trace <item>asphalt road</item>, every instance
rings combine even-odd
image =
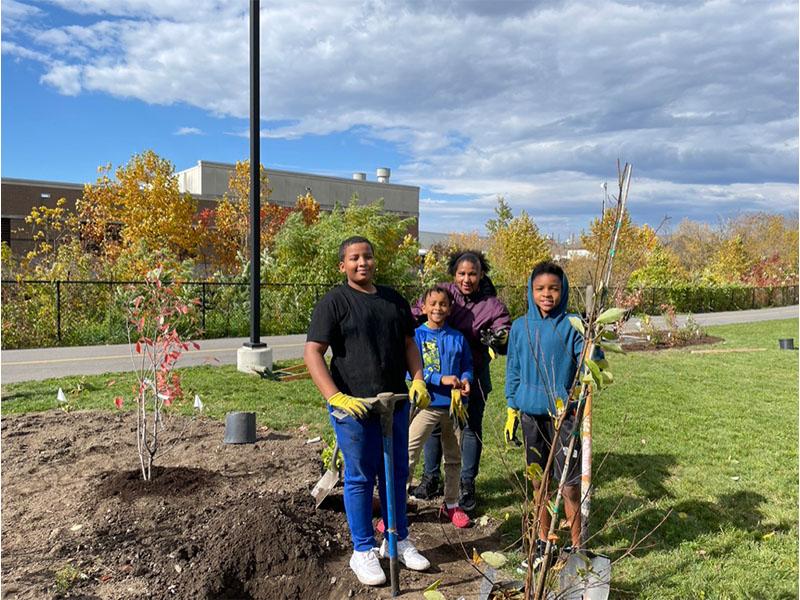
[[[71,375],[97,374],[133,370],[131,351],[128,344],[115,345],[53,348],[1,351],[0,356],[0,382],[5,383],[61,377]],[[200,349],[185,353],[179,361],[178,366],[236,364],[236,352],[249,338],[225,338],[199,341]],[[753,310],[698,314],[693,316],[700,325],[714,325],[794,318],[798,317],[799,306]],[[261,337],[273,349],[273,360],[284,360],[302,357],[305,334],[283,336]],[[630,332],[637,331],[637,319],[631,319],[624,330]],[[663,326],[663,317],[653,317],[656,326]],[[686,315],[678,315],[679,324],[685,323]],[[786,332],[788,336],[798,332]]]
[[[133,354],[128,344],[15,350],[3,350],[0,359],[0,382],[7,383],[76,375],[102,374],[108,372],[133,371]],[[236,364],[237,351],[250,338],[223,338],[197,341],[201,349],[185,352],[176,364],[180,367],[206,365]],[[301,358],[306,334],[295,335],[262,337],[262,341],[268,344],[273,351],[273,361]]]

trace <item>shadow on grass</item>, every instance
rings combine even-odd
[[[616,496],[599,501],[593,506],[596,522],[603,523],[611,510],[617,507],[616,523],[610,523],[601,529],[591,545],[597,547],[606,547],[612,559],[621,558],[630,547],[649,534],[647,540],[632,552],[633,556],[642,557],[652,552],[666,551],[678,548],[681,544],[699,539],[703,536],[713,536],[724,530],[738,530],[753,542],[760,541],[766,534],[774,532],[785,533],[792,531],[792,523],[782,521],[776,524],[767,522],[761,507],[767,503],[767,498],[760,493],[744,490],[721,495],[717,501],[689,500],[665,503],[662,507],[644,507],[641,499],[628,496]],[[665,573],[661,571],[624,584],[617,591],[636,597],[650,584],[664,579]],[[678,575],[690,566],[692,559],[677,559],[669,569],[671,574]],[[723,558],[733,547],[728,550],[718,547],[713,552]]]
[[[594,457],[594,466],[593,482],[596,487],[601,487],[619,479],[635,479],[643,495],[649,500],[654,500],[673,496],[664,485],[664,481],[670,477],[672,468],[677,464],[677,458],[672,454],[611,453]]]

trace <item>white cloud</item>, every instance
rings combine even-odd
[[[648,203],[643,215],[680,210],[713,219],[713,211],[763,208],[768,197],[774,209],[796,212],[798,71],[797,4],[788,0],[763,3],[729,0],[701,2],[660,2],[619,0],[526,2],[461,0],[344,0],[333,3],[273,0],[262,11],[262,137],[291,139],[351,130],[368,139],[395,144],[409,159],[394,169],[394,180],[422,185],[437,198],[472,198],[451,214],[491,214],[491,200],[499,193],[543,221],[566,209],[584,217],[597,199],[597,182],[613,174],[617,158],[633,162]],[[165,105],[184,103],[217,115],[244,118],[248,115],[248,17],[244,4],[185,0],[50,0],[64,10],[82,15],[74,24],[46,28],[42,19],[20,2],[4,0],[26,23],[3,37],[3,51],[44,64],[43,82],[68,95],[89,91]],[[447,204],[423,203],[425,209],[444,216]],[[714,186],[726,191],[720,196],[709,193]]]
[[[12,23],[17,24],[33,17],[40,16],[43,12],[36,6],[15,0],[2,0],[2,9],[4,24]]]
[[[81,67],[74,65],[68,65],[61,63],[54,63],[44,75],[40,79],[40,81],[52,86],[64,95],[73,96],[77,95],[81,90]]]
[[[182,126],[174,132],[174,135],[182,136],[189,135],[203,135],[204,133],[202,130],[196,127]]]

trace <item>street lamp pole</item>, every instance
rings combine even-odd
[[[260,0],[251,0],[250,8],[250,182],[249,203],[251,227],[250,235],[251,265],[251,275],[250,298],[251,303],[250,324],[250,341],[244,344],[250,348],[261,348],[265,347],[260,338],[260,171],[260,23]]]
[[[250,188],[249,203],[251,227],[250,232],[250,340],[244,343],[237,353],[237,370],[252,374],[261,374],[272,368],[272,350],[265,343],[261,342],[260,329],[260,164],[260,43],[259,35],[260,23],[260,0],[250,0],[250,176]]]

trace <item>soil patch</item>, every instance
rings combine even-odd
[[[679,348],[699,345],[714,344],[724,341],[724,339],[719,337],[706,335],[696,338],[690,340],[674,339],[667,343],[660,343],[654,344],[646,339],[638,336],[628,335],[624,335],[622,341],[622,348],[626,351],[655,351]]]
[[[2,566],[3,598],[24,599],[61,598],[107,599],[170,598],[259,600],[277,598],[390,598],[389,587],[367,588],[358,583],[349,568],[350,540],[340,498],[335,496],[318,511],[309,491],[322,473],[319,444],[307,444],[304,432],[279,433],[259,430],[256,444],[224,445],[224,424],[202,418],[176,423],[178,429],[185,426],[185,437],[163,457],[152,481],[141,481],[135,449],[134,414],[93,411],[68,412],[54,411],[2,418]],[[423,505],[410,516],[412,538],[434,565],[428,573],[401,570],[401,585],[405,597],[416,597],[436,579],[443,579],[442,588],[448,597],[476,598],[480,577],[463,559],[462,546],[480,551],[502,547],[494,524],[459,532],[439,522],[435,505]]]

